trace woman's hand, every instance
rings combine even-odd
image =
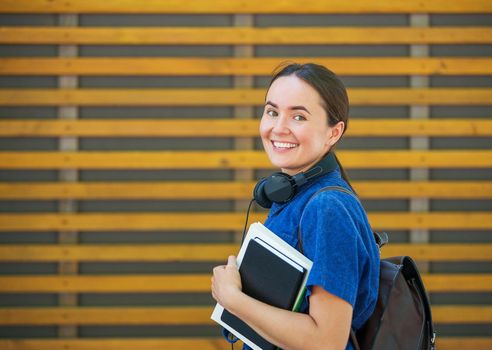
[[[213,275],[211,280],[212,284],[211,289],[213,298],[226,309],[232,312],[230,309],[233,304],[234,306],[234,299],[242,289],[241,281],[235,256],[229,256],[227,265],[216,266],[213,270]]]

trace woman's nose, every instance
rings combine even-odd
[[[281,115],[279,115],[275,120],[274,125],[272,131],[277,134],[285,134],[290,132],[289,125],[288,127],[288,122],[287,118]]]

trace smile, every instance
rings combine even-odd
[[[298,144],[286,142],[282,142],[272,141],[273,146],[276,148],[288,149],[297,147],[298,145]]]

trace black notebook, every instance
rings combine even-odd
[[[248,242],[239,270],[241,277],[243,292],[248,295],[258,300],[277,307],[285,309],[292,310],[301,287],[306,270],[304,268],[260,238],[256,237]],[[234,329],[254,343],[262,349],[274,349],[277,347],[268,342],[258,334],[244,322],[224,309],[221,318],[222,321]]]

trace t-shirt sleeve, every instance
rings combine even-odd
[[[307,281],[307,288],[306,299],[311,295],[313,286],[320,286],[330,293],[343,299],[354,306],[357,294],[359,279],[358,262],[359,258],[358,247],[358,229],[353,217],[347,208],[347,204],[341,201],[339,196],[328,192],[319,194],[308,203],[302,215],[301,222],[302,240],[305,255],[313,261],[313,266]]]

